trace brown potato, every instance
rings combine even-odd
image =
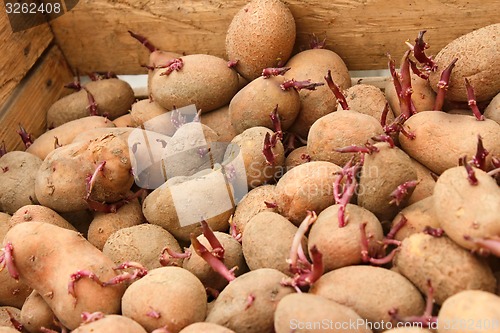
[[[324,209],[334,203],[333,186],[336,172],[341,171],[340,167],[332,163],[320,161],[316,161],[303,164],[294,168],[285,174],[278,182],[276,189],[276,201],[279,213],[285,217],[297,226],[303,221],[307,214],[307,210],[314,211],[318,214]]]
[[[236,72],[227,66],[227,62],[223,59],[215,56],[202,54],[195,54],[181,57],[184,66],[178,71],[174,70],[168,75],[162,75],[166,70],[155,71],[150,83],[151,94],[154,101],[167,110],[172,110],[173,107],[180,108],[194,104],[197,110],[201,110],[201,112],[208,112],[227,105],[238,89],[238,76]]]
[[[307,147],[309,154],[314,161],[327,161],[343,167],[355,153],[341,153],[334,150],[352,145],[364,145],[371,137],[383,134],[383,130],[380,122],[370,116],[355,111],[347,110],[343,110],[334,112],[324,116],[316,121],[311,127],[308,137]]]
[[[278,304],[283,297],[294,292],[292,288],[281,285],[282,280],[288,276],[276,270],[266,268],[251,271],[242,275],[230,283],[219,295],[206,319],[207,322],[219,324],[239,333],[269,333],[273,332],[273,320],[275,311]]]
[[[20,318],[20,310],[17,308],[12,307],[8,306],[0,306],[0,327],[4,327],[15,328],[10,319],[9,312],[18,322]],[[16,332],[18,332],[17,329]]]
[[[484,111],[483,114],[485,118],[493,120],[500,124],[500,93],[499,93],[492,99]]]
[[[165,327],[170,333],[177,333],[185,327],[195,322],[199,322],[205,319],[207,304],[205,289],[200,281],[191,273],[183,268],[175,267],[162,267],[150,271],[146,276],[130,285],[127,289],[122,300],[122,311],[123,315],[136,321],[149,332],[158,328]],[[157,313],[159,316],[148,315],[148,313]]]
[[[51,209],[47,207],[39,205],[27,205],[22,207],[14,213],[8,223],[10,228],[17,224],[25,222],[39,222],[50,223],[59,226],[59,227],[75,231],[77,230],[75,227],[60,215]]]
[[[168,247],[177,252],[181,252],[181,248],[173,236],[167,231],[159,226],[150,224],[142,224],[120,229],[111,234],[105,243],[102,250],[104,254],[110,258],[117,265],[129,261],[140,263],[149,270],[161,267],[159,257],[164,247]],[[177,263],[181,264],[183,260],[178,260]]]
[[[255,188],[248,192],[237,205],[232,222],[234,223],[238,231],[243,234],[246,226],[250,220],[260,212],[278,212],[277,207],[273,207],[273,204],[277,204],[276,200],[275,185],[263,185]],[[266,202],[271,204],[271,207],[266,206]]]
[[[426,227],[430,227],[435,229],[440,228],[440,224],[434,208],[434,199],[432,196],[423,199],[404,208],[400,212],[392,221],[392,226],[397,225],[401,220],[403,214],[407,220],[407,221],[401,229],[394,235],[394,239],[401,241],[405,238],[416,233],[423,232]]]
[[[369,333],[373,332],[370,328],[366,327],[364,320],[351,308],[340,304],[319,296],[305,293],[286,295],[278,304],[275,315],[274,322],[275,333],[285,333],[294,332],[309,333],[346,332],[353,333],[357,332]],[[350,327],[350,323],[355,323],[354,328]]]
[[[30,294],[32,290],[29,286],[24,283],[17,281],[11,277],[7,269],[0,270],[0,306],[9,306],[19,308],[21,308],[26,299]],[[2,241],[6,233],[2,233],[0,229],[0,238]]]
[[[112,134],[125,140],[127,140],[129,135],[134,129],[130,128],[118,127],[107,127],[103,128],[98,128],[86,130],[82,132],[75,137],[71,143],[80,142],[87,142],[109,134]]]
[[[307,152],[307,146],[304,146],[297,148],[290,152],[285,161],[285,167],[286,171],[288,171],[297,166],[305,163],[310,162],[310,157],[308,153]]]
[[[352,204],[348,204],[345,211],[345,215],[347,218],[347,225],[341,228],[339,227],[338,216],[339,205],[334,205],[327,208],[320,213],[316,222],[312,226],[308,238],[308,247],[310,252],[312,247],[316,246],[319,251],[323,254],[323,264],[326,272],[342,267],[362,263],[361,249],[361,238],[360,225],[366,222],[366,233],[372,235],[372,242],[381,241],[383,238],[383,232],[382,227],[376,216],[369,211],[361,207]]]
[[[172,112],[162,107],[157,103],[149,99],[144,99],[133,104],[131,110],[132,123],[134,127],[140,127],[147,130],[171,136],[175,133],[176,129],[171,118]]]
[[[235,68],[243,77],[250,81],[258,77],[264,68],[271,67],[275,67],[279,61],[285,63],[291,55],[295,41],[296,31],[294,17],[286,4],[279,0],[253,0],[240,9],[233,18],[226,34],[226,42],[225,46],[228,60],[238,61]]]
[[[459,37],[451,42],[440,51],[437,54],[434,59],[438,66],[438,70],[430,74],[429,79],[432,88],[437,92],[437,84],[440,79],[441,72],[451,63],[453,59],[459,58],[454,68],[446,94],[446,99],[454,101],[468,101],[464,82],[464,78],[468,78],[474,89],[477,101],[486,101],[494,97],[500,90],[500,80],[497,79],[500,74],[500,57],[497,56],[500,51],[500,41],[497,37],[500,33],[500,23],[481,28]]]
[[[200,116],[201,123],[209,127],[217,133],[219,137],[218,142],[230,142],[238,134],[232,125],[230,120],[229,113],[229,104],[216,110],[204,114]]]
[[[348,306],[374,326],[382,322],[391,322],[390,310],[397,309],[400,316],[404,317],[421,315],[425,308],[425,302],[418,289],[408,280],[403,276],[388,269],[371,266],[348,266],[330,272],[322,276],[313,286],[310,293],[324,297],[343,305]],[[373,331],[381,332],[380,328]]]
[[[278,105],[277,111],[284,131],[288,130],[295,120],[300,110],[300,99],[299,94],[296,89],[292,88],[284,90],[280,86],[284,81],[283,76],[272,76],[268,78],[262,76],[252,81],[238,92],[232,99],[229,105],[229,116],[233,127],[237,133],[241,133],[247,129],[258,126],[266,127],[270,129],[274,129],[273,123],[270,116]]]
[[[411,158],[412,165],[414,170],[416,171],[418,183],[409,197],[407,201],[406,205],[410,205],[430,196],[433,194],[434,187],[436,182],[432,176],[432,171],[417,161],[415,159]]]
[[[130,113],[128,113],[126,114],[121,116],[113,120],[113,124],[117,127],[133,127],[132,117],[131,117]]]
[[[42,332],[41,328],[44,327],[50,329],[57,330],[58,327],[54,324],[54,314],[49,306],[38,292],[35,289],[28,297],[23,305],[21,309],[20,316],[20,321],[23,326],[30,332],[35,333]]]
[[[0,157],[0,211],[12,214],[21,207],[26,205],[38,203],[35,192],[35,180],[37,172],[43,161],[36,156],[26,152],[18,151],[11,151]]]
[[[97,113],[112,120],[127,113],[135,99],[133,90],[127,82],[116,78],[93,81],[83,85],[93,96],[97,105]],[[71,121],[89,116],[89,101],[87,92],[84,88],[78,91],[64,97],[54,103],[47,112],[47,123],[49,128],[54,128]]]
[[[434,295],[436,304],[442,304],[448,298],[464,290],[481,290],[494,292],[496,287],[496,281],[490,268],[486,262],[462,248],[445,236],[438,238],[422,233],[416,233],[404,239],[399,251],[396,255],[393,263],[400,273],[417,286],[422,293],[427,292],[429,278],[435,291]]]
[[[417,112],[433,110],[434,107],[436,94],[431,87],[428,80],[425,80],[416,75],[412,73],[411,78],[411,83],[413,91],[411,98]],[[395,116],[399,116],[401,112],[399,99],[396,93],[394,85],[393,80],[388,80],[385,86],[385,95]],[[387,119],[389,124],[389,116]]]
[[[324,78],[328,71],[331,70],[332,79],[339,86],[341,90],[345,90],[351,86],[351,80],[348,69],[344,62],[335,52],[325,49],[313,49],[300,52],[292,57],[285,65],[291,69],[284,74],[287,79],[304,80],[311,80],[311,82],[320,82],[324,83]],[[306,139],[310,129],[314,122],[320,118],[336,110],[336,98],[326,84],[316,88],[316,92],[304,89],[299,92],[301,104],[301,109],[295,121],[289,130],[302,138]]]
[[[235,332],[223,326],[211,323],[203,322],[198,322],[200,323],[195,323],[188,326],[181,330],[179,333],[197,333],[201,332],[208,333],[235,333]]]
[[[117,315],[107,315],[103,318],[80,326],[72,332],[75,333],[141,333],[146,333],[146,330],[139,324],[135,321],[125,316]]]
[[[383,92],[378,88],[372,85],[364,84],[358,84],[349,88],[343,92],[350,110],[356,111],[373,117],[380,122],[382,113],[387,102]],[[389,105],[389,111],[386,118],[387,124],[391,123],[394,119],[394,113]],[[337,107],[337,111],[344,110],[340,104]]]

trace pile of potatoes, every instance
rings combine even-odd
[[[227,59],[203,54],[182,55],[156,49],[145,37],[129,32],[150,49],[148,99],[136,101],[130,85],[111,75],[97,75],[91,83],[69,85],[78,90],[55,103],[47,114],[48,131],[32,142],[25,132],[26,151],[0,152],[0,230],[0,332],[198,332],[216,333],[365,332],[500,332],[500,124],[500,24],[484,27],[457,39],[430,58],[421,54],[423,39],[418,37],[412,51],[418,65],[429,73],[427,80],[418,74],[418,67],[401,67],[384,91],[363,83],[352,86],[348,69],[337,53],[320,46],[294,54],[296,24],[288,6],[279,0],[252,0],[238,12],[228,28],[226,42]],[[446,92],[443,111],[435,109],[441,72],[457,57]],[[479,121],[467,107],[476,105],[463,81],[468,78],[484,118]]]

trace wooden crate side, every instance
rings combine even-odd
[[[0,44],[2,48],[0,55],[0,108],[10,95],[24,77],[33,66],[52,41],[53,37],[48,24],[40,25],[24,31],[13,33],[6,12],[3,0],[0,4]]]
[[[147,36],[160,48],[181,53],[206,53],[224,57],[225,34],[233,16],[247,1],[243,0],[223,1],[206,0],[162,1],[146,2],[131,0],[96,0],[79,3],[72,11],[51,22],[57,40],[72,67],[84,72],[111,70],[123,74],[145,73],[139,65],[147,62],[149,52],[127,34],[128,28]],[[377,0],[348,0],[336,1],[314,0],[288,0],[289,5],[296,19],[298,33],[297,50],[306,45],[312,33],[327,38],[327,46],[341,55],[351,70],[379,69],[387,67],[386,51],[398,59],[406,49],[404,41],[415,38],[420,30],[427,29],[426,39],[431,45],[430,53],[435,53],[454,38],[478,28],[498,22],[498,12],[500,5],[499,0],[486,0],[474,4],[467,0],[442,1],[438,0],[401,0],[397,1]]]
[[[28,132],[32,133],[36,138],[44,132],[46,128],[46,113],[49,107],[58,99],[70,91],[62,86],[73,80],[73,75],[59,47],[55,45],[50,47],[30,73],[22,80],[6,102],[0,109],[0,142],[5,141],[8,150],[25,150],[20,137],[16,132],[20,123],[24,126]]]

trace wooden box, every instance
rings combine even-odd
[[[112,71],[118,74],[142,74],[146,71],[140,66],[148,61],[148,51],[130,37],[126,30],[132,30],[147,36],[159,48],[186,54],[205,53],[224,57],[225,34],[233,16],[247,0],[187,0],[183,1],[163,0],[148,1],[140,0],[81,0],[74,8],[57,18],[24,31],[13,32],[6,11],[5,2],[0,2],[0,141],[5,141],[8,150],[22,149],[22,143],[16,131],[20,123],[36,137],[44,131],[46,111],[53,102],[70,91],[62,86],[72,81],[77,69],[80,73],[95,71]],[[289,0],[288,3],[296,19],[297,31],[296,51],[307,46],[310,36],[314,33],[321,38],[327,38],[327,47],[341,55],[351,71],[382,69],[387,68],[387,51],[395,57],[402,55],[406,48],[404,41],[414,39],[420,30],[427,30],[426,41],[431,45],[430,54],[434,54],[453,39],[478,28],[498,22],[499,0],[486,0],[479,2],[464,0],[443,1],[433,0]]]

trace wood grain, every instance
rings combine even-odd
[[[151,41],[160,48],[181,53],[206,53],[224,57],[225,34],[233,16],[247,1],[243,0],[221,1],[211,0],[160,1],[156,0],[90,0],[82,1],[70,12],[51,22],[57,40],[72,67],[84,72],[111,70],[121,74],[145,73],[140,64],[147,63],[148,51],[128,36],[127,29],[149,36]],[[466,0],[399,0],[394,1],[380,0],[287,0],[296,20],[298,34],[296,50],[306,46],[312,32],[327,39],[327,47],[342,56],[351,70],[386,68],[386,51],[398,58],[405,50],[404,41],[414,39],[420,30],[427,30],[426,40],[431,44],[430,54],[434,53],[455,38],[473,30],[499,21],[500,0],[485,0],[477,3]]]
[[[73,81],[73,75],[60,49],[56,46],[51,46],[32,70],[19,84],[6,102],[0,107],[0,142],[5,141],[8,150],[24,150],[24,146],[19,136],[16,131],[21,123],[27,131],[33,134],[35,138],[42,134],[46,127],[46,113],[49,107],[58,99],[65,94],[70,92],[62,86],[67,83]]]
[[[4,103],[19,83],[25,76],[46,49],[53,39],[53,36],[47,23],[24,31],[13,33],[5,9],[3,0],[0,4],[0,44],[2,48],[0,55],[0,106]]]

